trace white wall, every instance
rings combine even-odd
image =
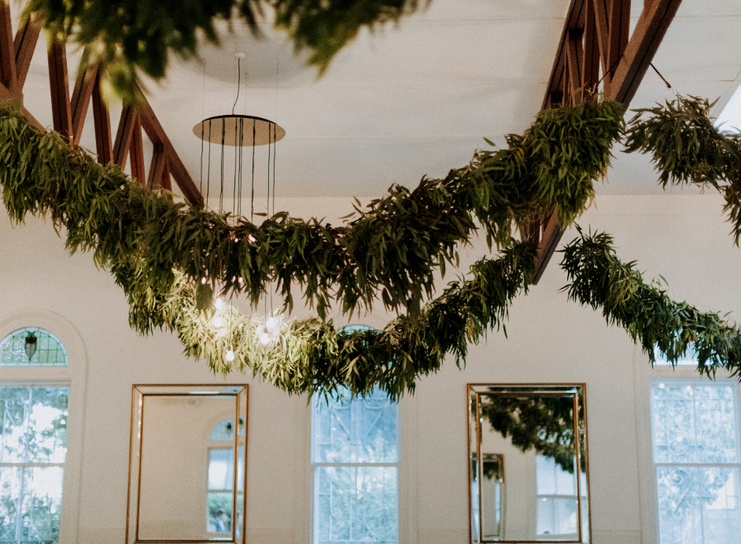
[[[13,230],[4,212],[0,216],[0,323],[29,311],[58,316],[59,322],[71,324],[82,340],[87,361],[87,382],[83,404],[71,412],[69,426],[84,424],[79,473],[69,469],[67,476],[79,478],[79,496],[65,496],[65,504],[74,506],[79,544],[123,543],[125,523],[132,383],[250,383],[247,537],[250,543],[309,542],[308,408],[306,398],[291,397],[248,376],[213,377],[204,363],[185,359],[176,337],[162,332],[144,339],[128,329],[126,299],[105,271],[96,270],[89,255],[68,256],[50,224],[32,220]],[[487,342],[471,347],[467,367],[461,373],[451,360],[439,374],[420,380],[415,397],[403,401],[402,542],[433,544],[463,544],[468,538],[466,422],[466,383],[471,382],[544,383],[586,382],[593,541],[597,544],[638,543],[652,508],[639,491],[639,460],[647,447],[643,432],[647,415],[634,391],[643,392],[633,364],[646,376],[647,358],[638,352],[624,332],[606,325],[600,314],[567,301],[560,289],[567,281],[556,256],[539,284],[512,305],[506,339],[502,332],[490,332]],[[637,261],[648,279],[662,274],[669,281],[671,295],[705,309],[737,312],[741,307],[741,295],[732,282],[741,270],[741,252],[734,246],[721,216],[722,200],[716,196],[668,196],[600,197],[579,223],[614,234],[620,257]],[[276,203],[298,216],[340,217],[349,211],[352,202],[304,199]],[[358,320],[379,328],[388,320],[382,313]],[[470,263],[484,252],[470,249],[461,256]],[[656,538],[647,528],[642,541],[652,543]],[[0,368],[0,380],[18,376]]]

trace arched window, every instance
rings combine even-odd
[[[35,543],[56,543],[59,539],[63,483],[67,451],[67,430],[69,386],[0,382],[0,541],[8,544]],[[67,352],[57,337],[42,328],[27,327],[15,331],[0,341],[0,367],[68,367]]]
[[[36,327],[25,327],[15,331],[3,339],[0,343],[0,366],[11,367],[35,366],[56,367],[65,367],[69,364],[66,350],[58,338],[50,332],[44,329]]]
[[[366,397],[350,400],[346,398],[326,400],[317,395],[312,400],[312,452],[311,456],[313,473],[313,544],[349,543],[395,543],[399,541],[399,469],[400,463],[399,414],[398,405],[391,402],[383,392],[377,391]],[[344,330],[367,330],[371,328],[355,325]]]

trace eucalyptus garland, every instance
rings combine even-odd
[[[684,355],[692,343],[697,357],[699,373],[713,377],[718,368],[725,368],[735,376],[741,376],[741,330],[715,313],[701,311],[686,302],[677,302],[671,299],[657,281],[647,285],[633,262],[623,263],[616,255],[612,237],[606,233],[584,234],[580,231],[580,236],[563,248],[562,268],[566,271],[570,283],[564,289],[572,300],[601,311],[608,324],[616,325],[626,330],[634,342],[639,343],[651,362],[655,362],[654,348],[658,348],[673,365]]]
[[[737,247],[741,236],[741,135],[720,132],[710,115],[710,111],[714,104],[703,98],[677,96],[676,99],[652,108],[638,109],[635,117],[629,122],[625,144],[627,152],[649,153],[656,169],[659,173],[659,179],[664,188],[669,184],[679,186],[692,183],[702,189],[713,188],[725,197],[724,210],[733,226],[733,233]]]
[[[527,279],[533,270],[535,247],[512,240],[513,230],[555,212],[564,229],[582,213],[593,195],[593,183],[610,165],[610,149],[623,130],[622,109],[617,103],[593,101],[581,105],[543,111],[524,135],[508,135],[508,148],[477,152],[470,164],[439,180],[424,178],[413,191],[395,184],[385,197],[375,200],[339,227],[292,217],[281,211],[258,226],[244,219],[169,200],[166,194],[150,192],[128,178],[116,165],[103,166],[55,133],[41,133],[29,125],[16,106],[0,108],[0,184],[11,221],[22,222],[27,214],[49,215],[58,229],[65,229],[68,251],[91,251],[97,265],[109,269],[129,299],[131,327],[145,335],[161,328],[176,331],[189,356],[204,358],[215,372],[247,371],[288,392],[335,395],[340,387],[360,396],[380,387],[393,399],[414,390],[417,378],[438,371],[446,355],[454,355],[459,366],[464,365],[469,343],[479,341],[488,329],[503,327],[513,298],[527,291]],[[741,376],[739,330],[718,316],[672,300],[657,285],[646,285],[632,264],[618,261],[608,234],[579,237],[563,250],[569,298],[601,310],[608,321],[624,328],[652,359],[655,345],[675,362],[694,341],[701,372],[712,375],[722,365]],[[694,159],[673,161],[664,156],[683,148],[667,144],[661,133],[667,123],[633,119],[627,149],[654,152],[667,180],[703,180],[734,179],[732,138],[718,143],[720,159],[710,162],[701,142],[693,147]],[[255,305],[274,284],[289,312],[293,304],[292,288],[299,287],[305,300],[317,310],[318,318],[273,324],[269,341],[263,342],[267,324],[230,307],[214,309],[212,296],[216,290],[228,298],[243,292]],[[438,298],[432,299],[434,273],[458,262],[457,249],[482,229],[490,246],[502,250],[499,259],[482,259],[470,268],[470,276],[451,283]],[[381,331],[338,332],[326,317],[333,301],[345,315],[370,308],[379,297],[387,309],[402,313]],[[704,120],[696,120],[702,134],[712,134]]]
[[[149,291],[166,292],[174,285],[177,270],[199,286],[204,277],[209,289],[218,288],[225,297],[246,292],[254,305],[275,284],[289,312],[294,302],[292,290],[298,285],[306,302],[324,319],[334,300],[339,302],[343,315],[370,308],[379,297],[388,311],[404,311],[415,320],[424,299],[433,296],[435,272],[449,263],[457,264],[457,247],[468,242],[480,225],[490,245],[507,246],[513,229],[555,212],[564,228],[583,212],[593,194],[593,181],[605,173],[610,161],[610,149],[623,130],[622,110],[616,102],[596,102],[544,111],[522,136],[510,135],[508,149],[478,152],[469,166],[451,171],[443,180],[423,179],[413,191],[395,184],[385,197],[372,201],[365,210],[358,207],[354,218],[340,227],[294,218],[281,211],[258,226],[247,220],[172,201],[162,195],[150,193],[128,179],[117,166],[101,166],[78,147],[70,146],[54,133],[40,133],[26,122],[18,110],[0,110],[0,177],[5,205],[13,221],[22,221],[27,213],[49,213],[56,224],[67,227],[67,250],[92,250],[97,264],[115,270],[119,265],[135,267],[138,281],[129,285],[135,298]]]

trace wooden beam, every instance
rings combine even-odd
[[[15,57],[17,77],[16,82],[16,87],[11,90],[20,92],[23,88],[28,73],[35,48],[37,44],[41,29],[41,25],[37,13],[31,13],[26,20],[22,22],[17,31],[14,41]]]
[[[192,204],[203,205],[203,199],[198,189],[174,148],[148,102],[141,92],[141,99],[137,107],[140,115],[141,125],[154,145],[162,145],[170,171],[176,183],[187,200]]]
[[[629,39],[630,0],[572,0],[544,100],[544,107],[555,105],[554,95],[563,88],[563,65],[566,58],[569,85],[573,88],[577,79],[581,81],[580,85],[590,87],[596,84],[597,71],[596,48],[599,48],[604,76],[604,90],[607,98],[621,102],[626,110],[634,96],[665,34],[679,7],[681,0],[644,0],[644,7],[633,34]],[[524,236],[539,245],[536,259],[536,270],[530,280],[534,285],[538,282],[563,234],[553,214],[539,225],[530,226]],[[583,51],[580,52],[577,38],[579,31],[583,37]],[[582,60],[580,65],[572,61],[576,58]]]
[[[66,57],[66,48],[65,43],[51,37],[48,46],[48,59],[52,109],[53,125],[54,130],[71,141],[73,136],[72,119]]]
[[[556,214],[554,213],[542,223],[542,235],[537,243],[538,245],[537,256],[534,271],[530,278],[530,284],[537,284],[542,276],[560,241],[565,232],[559,227]]]
[[[136,119],[138,115],[132,106],[125,106],[122,111],[113,148],[113,162],[123,168],[127,159],[130,147]]]
[[[154,145],[152,160],[151,162],[146,185],[150,189],[155,190],[161,188],[166,168],[166,160],[164,150],[162,144]]]
[[[630,11],[631,0],[610,0],[608,15],[608,20],[609,32],[608,41],[607,70],[608,74],[605,79],[605,85],[607,91],[609,88],[610,82],[626,47],[628,43],[629,35]]]
[[[102,97],[100,86],[100,70],[96,74],[92,95],[94,124],[96,141],[96,150],[98,157],[98,162],[105,165],[114,162],[113,157],[111,137],[111,128],[109,111]]]
[[[9,0],[0,0],[0,82],[9,89],[15,89],[17,77],[15,57]]]
[[[138,113],[135,117],[131,141],[130,154],[130,164],[132,177],[136,178],[143,186],[146,182],[143,152],[142,130],[140,120]]]
[[[583,83],[590,92],[595,92],[597,84],[599,80],[600,50],[598,40],[598,32],[595,15],[594,3],[591,0],[586,2],[585,7],[584,36],[584,44],[582,50],[581,64],[583,71]]]
[[[168,163],[165,159],[164,164],[162,179],[162,188],[168,191],[172,191],[172,187],[171,176]],[[168,198],[172,199],[172,195],[168,195]]]
[[[609,39],[609,26],[607,12],[607,3],[610,0],[591,0],[591,6],[594,11],[594,18],[598,43],[599,47],[602,70],[603,74],[607,73],[610,67],[608,59]]]
[[[79,144],[95,83],[97,79],[98,67],[93,65],[78,75],[72,97],[71,101],[72,117],[72,131],[74,144]]]
[[[654,0],[645,7],[639,18],[630,41],[610,83],[610,98],[622,103],[626,109],[632,100],[663,39],[681,4],[681,0]]]
[[[582,81],[582,72],[580,64],[581,56],[581,46],[582,32],[578,30],[572,30],[567,34],[566,47],[566,52],[568,71],[568,80],[569,84],[568,103],[578,103],[582,101],[583,92],[580,90],[583,86]]]

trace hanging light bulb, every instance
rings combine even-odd
[[[206,281],[207,281],[206,277],[202,277],[201,280],[201,284],[204,285],[205,285]]]
[[[220,310],[224,307],[224,303],[222,299],[220,298],[216,298],[214,302],[214,307],[215,305],[216,310]]]
[[[266,346],[270,344],[271,343],[271,339],[270,335],[265,332],[262,332],[259,337],[259,341],[261,345]]]
[[[270,316],[266,321],[265,326],[267,330],[267,331],[272,332],[277,328],[279,322],[277,318]]]
[[[224,326],[224,322],[222,318],[220,316],[216,315],[211,320],[212,325],[216,328],[220,328]]]
[[[235,359],[235,356],[231,346],[230,346],[225,356],[226,361],[231,362]]]

